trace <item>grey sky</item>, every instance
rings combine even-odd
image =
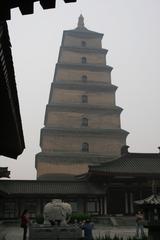
[[[51,83],[53,79],[55,65],[57,61],[59,49],[61,42],[63,30],[72,29],[76,27],[79,15],[82,13],[85,19],[85,24],[88,29],[99,32],[104,33],[103,43],[103,47],[109,50],[107,57],[107,64],[113,67],[112,76],[112,83],[118,86],[116,97],[116,104],[124,109],[121,115],[122,128],[130,132],[126,142],[130,147],[129,151],[136,152],[158,152],[157,148],[160,144],[160,114],[159,107],[160,97],[159,93],[160,85],[160,29],[159,25],[160,21],[160,0],[78,0],[77,3],[65,4],[63,0],[57,0],[57,9],[43,10],[37,2],[35,5],[35,11],[33,15],[22,16],[18,9],[12,10],[12,20],[8,21],[11,40],[18,93],[26,147],[25,151],[15,160],[0,156],[0,165],[9,167],[12,179],[36,179],[36,172],[34,167],[35,161],[35,154],[40,152],[39,142],[40,138],[40,130],[43,126],[46,105],[48,101]]]

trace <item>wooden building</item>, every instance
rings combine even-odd
[[[122,148],[121,157],[109,162],[97,165],[98,166],[90,166],[88,174],[88,180],[93,184],[98,182],[98,186],[104,186],[105,190],[106,208],[105,214],[122,214],[131,215],[135,213],[135,208],[134,204],[133,204],[135,200],[144,198],[152,194],[152,186],[153,182],[157,181],[157,192],[160,192],[160,153],[132,153],[128,152],[128,146],[123,146]]]
[[[118,214],[125,215],[134,215],[136,210],[135,208],[134,201],[148,197],[152,194],[152,181],[157,182],[157,192],[160,192],[160,153],[131,153],[126,151],[127,147],[123,148],[121,157],[109,162],[99,164],[90,166],[87,174],[77,176],[57,175],[47,175],[45,180],[0,180],[0,219],[15,219],[19,217],[23,209],[25,208],[29,209],[32,217],[34,218],[36,214],[43,213],[43,205],[55,198],[59,198],[72,204],[73,212],[88,213],[98,216],[113,216]]]
[[[0,134],[1,138],[0,145],[0,155],[2,155],[13,158],[17,158],[17,156],[23,152],[24,146],[24,140],[21,119],[19,107],[19,104],[16,85],[14,69],[11,50],[11,45],[9,36],[8,31],[7,22],[0,22],[0,87],[1,91],[0,96],[0,105],[1,109],[0,126]]]
[[[15,78],[14,67],[12,58],[11,45],[8,31],[7,22],[0,22],[0,107],[1,111],[0,122],[0,134],[1,138],[0,143],[0,156],[2,155],[8,157],[17,159],[15,158],[22,153],[25,146],[24,141],[22,126],[17,91]],[[0,178],[5,177],[9,177],[10,173],[7,167],[0,167]]]
[[[71,178],[69,179],[62,175],[60,180],[57,177],[53,180],[7,180],[9,181],[3,180],[0,181],[0,219],[14,219],[19,218],[20,215],[25,208],[29,209],[30,215],[34,218],[38,214],[43,213],[43,208],[46,203],[50,201],[54,198],[59,198],[70,203],[71,203],[73,212],[86,212],[98,215],[100,211],[100,205],[103,200],[104,196],[104,188],[98,188],[90,183],[82,179]]]

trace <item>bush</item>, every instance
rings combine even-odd
[[[73,213],[71,216],[70,223],[74,223],[76,219],[77,222],[82,222],[83,221],[91,218],[91,215],[82,213]]]
[[[43,215],[37,215],[35,219],[36,223],[41,224],[45,223],[44,222],[44,218]]]

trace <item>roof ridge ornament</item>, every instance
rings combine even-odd
[[[84,28],[84,18],[82,14],[79,16],[78,23],[77,27],[80,28]]]

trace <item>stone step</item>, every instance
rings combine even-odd
[[[95,216],[97,217],[92,217],[92,221],[96,224],[102,225],[103,224],[107,226],[135,226],[136,222],[135,221],[135,217],[133,216]]]
[[[114,219],[117,225],[115,226],[135,226],[136,223],[135,218],[134,216],[123,216],[121,217],[115,216]]]
[[[109,216],[95,216],[97,217],[92,217],[92,221],[96,224],[102,225],[113,226],[113,225]]]

